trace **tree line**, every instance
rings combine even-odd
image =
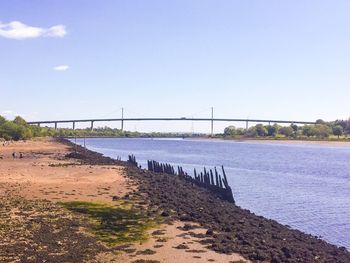
[[[128,131],[122,131],[121,129],[106,127],[98,127],[91,130],[90,128],[80,129],[76,129],[62,128],[56,129],[49,127],[41,127],[34,125],[28,125],[26,121],[22,117],[18,116],[12,121],[6,120],[4,117],[0,116],[0,138],[7,140],[23,140],[30,139],[34,137],[43,137],[47,136],[58,137],[146,137],[150,138],[163,137],[196,137],[203,136],[203,134],[166,133],[157,132],[147,133],[136,132]]]
[[[6,140],[22,140],[29,139],[33,137],[44,136],[49,136],[49,129],[46,129],[35,126],[28,125],[27,123],[22,117],[18,116],[12,121],[7,120],[7,119],[2,116],[0,116],[0,138],[2,138]]]
[[[224,129],[224,137],[241,138],[239,137],[256,138],[262,138],[266,137],[277,138],[297,138],[301,139],[310,138],[325,139],[334,136],[338,138],[342,136],[346,136],[350,135],[350,120],[339,120],[328,122],[326,122],[320,119],[315,122],[315,124],[298,126],[299,125],[292,124],[288,126],[282,126],[277,124],[269,125],[258,124],[247,129],[241,128],[237,128],[234,126],[229,126]]]

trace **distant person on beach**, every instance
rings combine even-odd
[[[23,157],[23,153],[20,153],[20,154],[19,158],[22,159]]]
[[[16,157],[16,153],[15,150],[12,154],[13,159],[17,158]]]

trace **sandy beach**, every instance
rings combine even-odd
[[[94,236],[89,227],[89,219],[62,206],[61,202],[90,202],[109,205],[113,207],[117,207],[116,200],[129,200],[128,196],[138,190],[138,183],[128,176],[125,166],[119,165],[106,165],[86,164],[77,159],[65,157],[72,151],[72,148],[53,139],[47,138],[28,141],[22,141],[11,143],[5,146],[0,145],[0,197],[1,201],[0,234],[0,262],[7,262],[121,262],[251,262],[234,253],[226,254],[215,252],[199,242],[208,230],[195,223],[189,222],[174,221],[169,224],[160,222],[146,231],[147,238],[139,242],[109,246]],[[12,156],[12,152],[16,152],[17,158]],[[23,159],[18,157],[21,152]]]

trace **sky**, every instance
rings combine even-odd
[[[10,119],[19,114],[29,121],[120,117],[123,106],[125,117],[210,117],[212,107],[217,118],[283,119],[313,121],[320,118],[326,120],[347,119],[350,115],[348,104],[350,96],[350,0],[287,0],[283,1],[275,0],[175,0],[171,1],[117,0],[0,0],[0,114]],[[173,122],[153,122],[149,123],[126,123],[125,128],[129,130],[152,131],[210,132],[210,123]],[[229,123],[215,123],[215,132],[221,132]],[[120,127],[120,123],[109,123],[114,127]]]

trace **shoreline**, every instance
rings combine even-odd
[[[193,137],[152,137],[127,137],[91,136],[88,137],[77,137],[75,139],[85,139],[83,138],[90,139],[127,139],[175,139],[194,140],[217,141],[229,142],[244,143],[265,143],[274,144],[297,145],[315,145],[337,147],[350,147],[350,140],[313,140],[291,139],[275,139],[269,138],[265,139],[261,138],[252,138],[230,139],[225,138]],[[69,139],[74,139],[75,137],[64,137],[64,138]]]
[[[98,178],[110,170],[116,173],[113,177],[120,174],[119,181],[120,191],[127,189],[127,194],[123,193],[118,194],[116,190],[111,189],[105,194],[106,190],[101,191],[96,188],[95,201],[102,197],[112,202],[112,195],[116,195],[118,200],[139,200],[137,206],[141,207],[151,217],[160,216],[164,222],[163,229],[169,238],[167,247],[162,243],[153,243],[150,248],[139,246],[133,249],[141,251],[149,249],[156,252],[152,255],[137,254],[137,252],[124,252],[123,262],[131,262],[138,258],[159,260],[157,262],[176,262],[176,259],[186,256],[186,261],[201,262],[204,258],[213,260],[217,262],[227,262],[234,260],[245,262],[316,262],[350,262],[350,254],[347,250],[328,243],[318,238],[280,224],[276,221],[257,216],[249,211],[227,202],[223,201],[203,188],[190,184],[178,177],[164,174],[158,174],[137,168],[125,162],[115,160],[93,151],[84,148],[65,139],[54,139],[54,143],[48,148],[48,152],[32,150],[34,166],[24,166],[27,172],[35,171],[33,177],[42,170],[43,175],[47,174],[55,180],[64,171],[63,182],[80,183],[87,179],[90,172]],[[29,186],[20,169],[16,178],[14,172],[18,165],[15,160],[8,160],[4,159],[11,165],[13,172],[9,174],[0,168],[0,175],[13,185],[19,188],[20,194],[25,194],[23,187]],[[77,177],[69,177],[74,169],[85,169],[83,173],[77,171]],[[68,201],[73,196],[62,193],[59,197],[67,196]],[[113,168],[121,167],[122,174]],[[66,187],[61,182],[55,187]],[[27,154],[24,154],[25,158],[17,161],[26,161]],[[99,262],[111,262],[104,258]],[[94,186],[97,182],[93,182],[88,188]],[[111,176],[106,176],[106,180],[110,180]],[[88,240],[84,237],[80,236],[81,240]],[[80,192],[79,199],[85,192]],[[22,188],[17,184],[23,182]],[[60,171],[58,175],[52,172]],[[65,149],[63,153],[58,150]],[[38,150],[42,147],[39,143]],[[101,185],[101,189],[107,187]],[[191,250],[187,248],[193,246]]]

